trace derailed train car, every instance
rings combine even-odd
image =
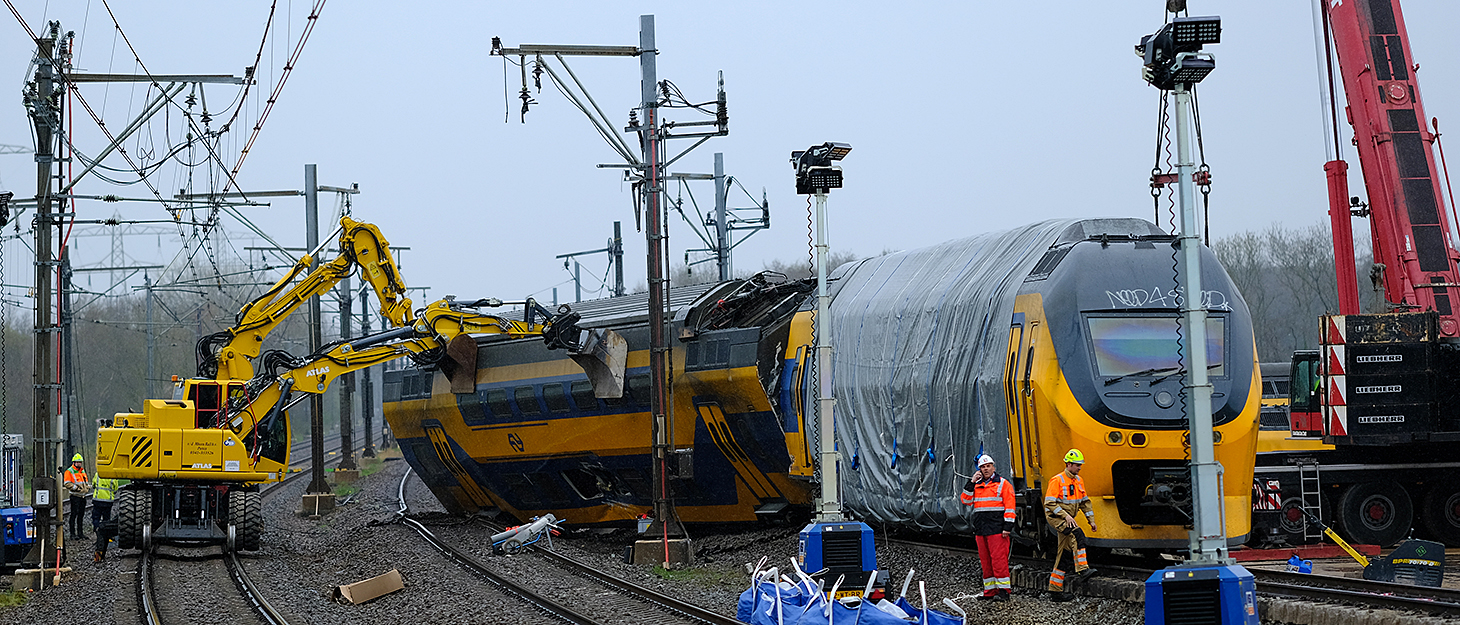
[[[1048,221],[1012,231],[962,239],[927,248],[868,259],[838,268],[831,307],[836,433],[841,454],[843,506],[857,519],[930,531],[968,532],[971,512],[957,497],[980,452],[990,454],[1019,491],[1018,534],[1025,543],[1049,539],[1041,508],[1044,484],[1063,468],[1062,455],[1071,447],[1082,449],[1087,460],[1082,474],[1101,529],[1088,535],[1091,546],[1148,549],[1185,547],[1190,499],[1183,412],[1182,363],[1178,355],[1179,302],[1172,237],[1142,219]],[[1250,530],[1250,501],[1260,396],[1250,315],[1242,298],[1210,250],[1204,249],[1201,303],[1210,315],[1207,328],[1217,459],[1224,469],[1223,490],[1229,542],[1239,545]]]
[[[1101,527],[1089,537],[1095,547],[1184,548],[1190,495],[1186,475],[1173,237],[1139,218],[1053,221],[851,263],[833,273],[831,308],[837,431],[844,505],[858,519],[928,531],[969,532],[969,511],[956,496],[980,451],[990,454],[1019,489],[1018,534],[1026,543],[1048,538],[1041,513],[1043,484],[1059,470],[1067,448],[1080,447],[1088,460],[1083,474]],[[459,512],[498,510],[520,519],[548,512],[577,524],[625,523],[650,510],[646,300],[631,296],[575,305],[583,327],[614,328],[629,341],[627,392],[622,400],[596,400],[581,370],[564,355],[532,341],[480,340],[476,392],[453,395],[447,377],[430,368],[386,372],[385,414],[408,460],[447,508]],[[774,283],[762,277],[671,290],[671,434],[679,449],[669,479],[682,519],[691,523],[748,521],[809,508],[816,485],[813,299],[809,282]],[[1245,304],[1213,254],[1205,250],[1202,301],[1207,310],[1217,460],[1223,465],[1227,528],[1234,545],[1248,533],[1259,398],[1251,321]]]
[[[408,461],[445,507],[455,512],[500,512],[521,520],[549,512],[573,524],[629,523],[651,510],[657,488],[651,483],[647,303],[643,295],[574,304],[581,328],[613,328],[629,342],[624,397],[598,400],[582,370],[562,352],[546,350],[539,341],[479,339],[475,391],[457,394],[438,367],[411,368],[384,373],[383,412]],[[673,317],[666,336],[672,337],[669,433],[676,448],[667,478],[684,522],[742,522],[786,515],[811,505],[813,462],[798,411],[784,409],[790,396],[783,374],[785,356],[804,329],[792,332],[792,318],[815,285],[762,275],[749,279],[671,289],[668,300]]]

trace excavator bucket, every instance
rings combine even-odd
[[[593,386],[596,398],[618,398],[623,396],[625,367],[628,349],[626,339],[616,332],[608,329],[586,329],[581,331],[578,342],[578,349],[571,351],[569,356],[582,367]]]

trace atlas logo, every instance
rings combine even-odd
[[[324,367],[320,367],[308,370],[304,373],[306,377],[321,376],[328,373],[331,369],[327,366],[322,366]]]

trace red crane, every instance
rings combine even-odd
[[[1309,515],[1331,519],[1350,542],[1392,546],[1418,528],[1422,536],[1460,547],[1460,478],[1454,474],[1454,448],[1460,437],[1460,278],[1434,155],[1437,136],[1423,110],[1412,53],[1398,0],[1315,0],[1322,26],[1319,37],[1330,61],[1337,52],[1337,64],[1368,197],[1368,207],[1347,195],[1347,163],[1337,159],[1326,163],[1341,314],[1323,317],[1319,350],[1294,352],[1289,387],[1290,436],[1259,456],[1256,473],[1265,498],[1280,500],[1279,523],[1263,531],[1303,541],[1322,540],[1303,520]],[[1375,289],[1382,283],[1386,305],[1381,313],[1360,313],[1350,222],[1351,215],[1369,216],[1373,243]],[[1338,121],[1331,130],[1337,155]],[[1340,118],[1337,104],[1330,104],[1333,117]]]
[[[1349,101],[1346,110],[1353,131],[1367,191],[1377,280],[1382,279],[1387,302],[1398,311],[1436,311],[1440,335],[1450,337],[1460,335],[1460,322],[1456,313],[1459,282],[1455,265],[1460,256],[1452,245],[1432,148],[1437,136],[1427,125],[1406,28],[1398,0],[1325,0],[1343,87]],[[1359,314],[1347,185],[1347,164],[1340,159],[1326,163],[1341,313],[1347,315]]]

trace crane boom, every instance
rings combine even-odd
[[[1375,261],[1381,273],[1387,300],[1398,310],[1438,312],[1440,334],[1450,337],[1460,335],[1460,322],[1456,262],[1460,257],[1452,245],[1432,148],[1436,135],[1427,127],[1413,57],[1398,0],[1351,0],[1337,3],[1326,2],[1343,85],[1348,100],[1347,113],[1352,126],[1368,196]],[[1352,254],[1352,244],[1335,250],[1337,255]]]

